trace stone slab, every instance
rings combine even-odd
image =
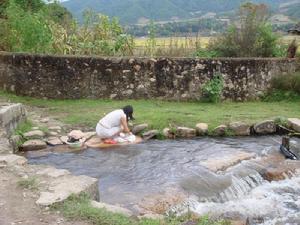
[[[12,154],[8,154],[6,155],[0,155],[0,164],[5,165],[11,166],[16,165],[25,165],[27,163],[27,159],[24,157]]]
[[[152,130],[148,131],[142,134],[143,139],[147,140],[151,139],[155,137],[159,134],[159,131],[157,130]]]
[[[289,118],[288,121],[289,126],[294,130],[297,132],[300,132],[300,119],[296,118]]]
[[[78,195],[81,193],[86,193],[90,195],[93,199],[98,200],[99,196],[98,185],[98,181],[96,178],[92,178],[87,176],[74,176],[68,175],[70,176],[64,176],[56,180],[50,181],[48,191],[41,192],[40,196],[36,203],[41,206],[49,206],[55,203],[61,202],[65,200],[73,194]]]
[[[148,124],[141,124],[134,126],[132,130],[133,135],[134,134],[138,134],[142,132],[144,130],[148,128]]]
[[[228,168],[238,164],[239,163],[244,160],[248,160],[255,157],[256,155],[255,153],[251,153],[240,151],[236,152],[231,153],[233,154],[228,154],[219,158],[217,157],[212,158],[200,163],[200,165],[201,165],[214,172],[223,171],[224,171]]]
[[[32,130],[34,131],[30,131],[23,134],[23,136],[27,139],[40,139],[44,137],[45,137],[45,133],[43,131],[39,130]]]
[[[61,140],[60,138],[56,137],[49,137],[47,141],[47,145],[48,144],[52,146],[60,145],[64,144]]]
[[[20,148],[22,151],[31,151],[45,149],[47,146],[46,142],[36,139],[38,140],[29,140],[24,143],[23,142],[23,146],[22,144]]]

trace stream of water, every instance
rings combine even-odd
[[[186,140],[149,141],[141,144],[103,150],[90,149],[75,153],[66,153],[50,152],[41,156],[28,152],[27,157],[31,164],[48,164],[60,168],[67,169],[76,175],[87,175],[99,179],[100,200],[104,202],[120,205],[134,210],[136,205],[145,197],[165,192],[172,188],[183,192],[188,195],[184,202],[171,208],[169,212],[183,214],[187,209],[200,214],[210,214],[217,217],[221,216],[226,217],[244,216],[258,219],[251,224],[281,225],[286,224],[300,224],[300,174],[294,174],[283,181],[269,182],[263,179],[260,173],[262,168],[249,161],[245,161],[224,172],[213,172],[203,166],[202,162],[216,158],[220,158],[240,152],[253,153],[258,157],[278,152],[279,144],[282,139],[278,136],[266,137],[224,138],[206,138]],[[291,143],[299,149],[300,143],[298,139]]]

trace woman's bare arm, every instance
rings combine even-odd
[[[121,124],[123,128],[123,132],[128,133],[130,133],[130,131],[128,127],[126,117],[122,117],[121,120]]]

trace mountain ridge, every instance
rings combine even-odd
[[[242,3],[247,2],[244,0],[209,0],[211,1],[203,0],[87,0],[83,1],[81,0],[70,0],[61,3],[70,11],[71,11],[76,18],[81,18],[83,11],[89,8],[99,13],[102,13],[112,17],[119,17],[121,24],[134,24],[143,19],[147,21],[152,20],[157,21],[166,20],[170,20],[175,18],[182,19],[192,18],[196,15],[204,15],[205,13],[214,12],[219,13],[237,10]],[[268,5],[271,10],[275,11],[279,10],[281,4],[285,4],[288,2],[298,2],[298,0],[252,0],[253,3],[264,3]]]

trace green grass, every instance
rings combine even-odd
[[[161,130],[166,127],[185,126],[194,127],[196,123],[203,122],[208,123],[210,130],[221,124],[227,124],[236,121],[242,121],[248,123],[252,123],[267,119],[273,119],[279,117],[300,117],[300,97],[288,101],[272,102],[259,102],[261,101],[240,103],[236,102],[211,103],[191,102],[173,102],[154,100],[125,100],[121,101],[111,100],[45,100],[26,97],[21,97],[0,92],[0,97],[9,99],[14,102],[20,102],[27,105],[45,107],[48,109],[49,114],[58,118],[68,124],[80,126],[79,125],[94,127],[100,118],[106,113],[129,104],[133,105],[134,109],[134,115],[136,119],[135,123],[148,123],[151,129],[157,129]]]
[[[33,124],[30,120],[27,119],[27,120],[19,124],[14,133],[16,135],[20,135],[21,137],[16,144],[20,147],[20,146],[28,139],[24,138],[24,133],[25,133],[32,130]]]
[[[26,121],[18,125],[17,129],[15,130],[15,134],[17,134],[23,136],[23,134],[27,132],[32,130],[33,124],[30,120],[26,120]]]
[[[22,179],[17,182],[18,186],[23,188],[26,189],[32,190],[36,190],[38,189],[38,185],[37,180],[35,177],[31,177],[33,178]]]
[[[181,224],[186,221],[192,220],[197,221],[197,225],[230,225],[229,221],[214,221],[210,220],[207,216],[199,218],[194,217],[190,215],[185,216],[181,217],[167,217],[163,220],[145,219],[140,220],[134,217],[127,217],[123,215],[109,212],[104,209],[95,208],[91,206],[90,202],[90,198],[85,194],[81,194],[80,196],[71,195],[67,200],[62,203],[58,203],[51,207],[52,210],[58,211],[62,212],[65,217],[72,220],[85,220],[90,222],[95,225],[177,225]]]

